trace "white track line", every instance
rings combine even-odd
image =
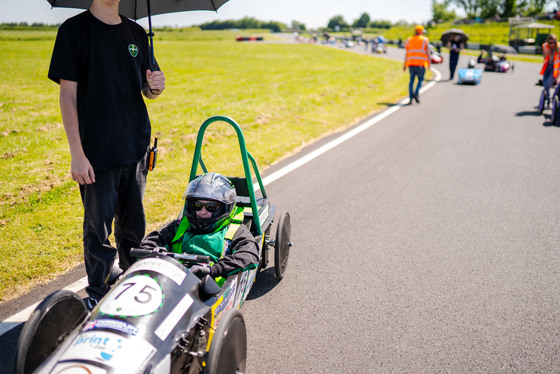
[[[319,148],[266,177],[262,179],[263,187],[277,180],[346,141],[361,133],[394,113],[398,110],[405,106],[409,99],[405,98],[393,106],[355,128],[345,133]],[[1,322],[0,323],[0,335],[5,333],[28,320],[27,319],[40,302],[33,305]],[[85,277],[64,288],[70,291],[77,292],[87,286],[87,277]],[[436,78],[425,86],[421,88],[420,93],[423,93],[434,86],[436,81],[440,81],[441,75],[436,69],[432,70]],[[253,188],[257,192],[260,188],[257,182]]]
[[[13,315],[0,323],[0,335],[1,335],[16,327],[20,324],[25,322],[38,305],[40,302],[34,304],[14,315]],[[86,287],[88,283],[87,282],[87,276],[81,279],[64,288],[65,290],[69,290],[73,292],[77,292]]]

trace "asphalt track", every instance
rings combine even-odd
[[[293,247],[286,276],[281,282],[275,281],[272,269],[263,270],[242,310],[248,328],[248,373],[433,373],[471,373],[560,372],[560,307],[560,255],[558,251],[560,211],[560,129],[543,116],[536,116],[538,65],[516,62],[514,73],[484,73],[480,86],[460,86],[443,79],[421,95],[421,104],[388,107],[391,114],[344,141],[328,146],[339,134],[326,138],[264,173],[269,177],[294,161],[308,157],[303,164],[267,184],[266,191],[280,212],[287,208],[292,218]],[[20,326],[1,336],[0,347],[4,351],[0,371],[7,373]],[[402,60],[402,51],[390,48],[387,56]],[[435,67],[446,79],[448,72],[446,63]],[[332,148],[319,156],[312,153],[323,147]],[[459,66],[467,65],[462,55]]]

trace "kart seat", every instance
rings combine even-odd
[[[244,208],[244,224],[250,229],[252,229],[253,219],[253,213],[251,208],[251,204],[249,192],[247,187],[247,183],[245,178],[235,177],[228,177],[236,189],[237,197],[236,201],[237,205]],[[257,208],[260,219],[261,225],[265,222],[268,217],[268,213],[269,202],[268,198],[262,197],[256,197]]]

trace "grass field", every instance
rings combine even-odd
[[[341,130],[406,95],[408,75],[403,72],[401,62],[382,60],[345,51],[304,44],[258,43],[238,43],[233,40],[237,33],[188,31],[182,32],[156,32],[156,57],[167,78],[167,89],[159,99],[148,104],[154,135],[159,138],[158,167],[149,175],[145,201],[149,230],[177,215],[188,179],[196,131],[205,119],[213,115],[227,115],[239,123],[243,129],[249,150],[256,159],[262,172],[269,165],[326,134]],[[3,65],[0,77],[0,301],[12,299],[38,283],[47,281],[82,262],[81,224],[83,214],[77,186],[69,175],[70,156],[58,105],[58,86],[46,78],[56,31],[0,31],[0,47]],[[209,127],[203,155],[210,170],[240,176],[241,170],[234,148],[236,140],[229,128],[222,125]],[[275,36],[265,35],[270,41]]]

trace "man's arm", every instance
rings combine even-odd
[[[71,156],[71,171],[72,179],[80,184],[91,184],[95,182],[95,176],[93,168],[84,153],[79,133],[79,129],[77,105],[77,90],[78,84],[77,82],[60,79],[60,101],[61,113],[63,122],[69,145]]]

